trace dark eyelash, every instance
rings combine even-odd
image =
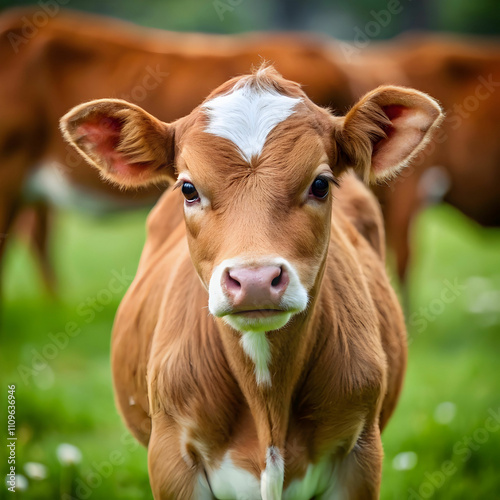
[[[340,182],[337,178],[333,177],[329,179],[331,183],[335,185],[338,189],[340,186]]]
[[[187,181],[183,179],[179,179],[172,187],[172,190],[175,190],[181,187]]]
[[[321,177],[328,181],[330,183],[334,185],[338,188],[340,187],[340,182],[337,178],[330,174],[319,174],[320,175],[317,177]]]

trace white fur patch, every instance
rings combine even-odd
[[[262,500],[281,500],[282,496],[284,477],[284,460],[280,453],[279,449],[274,446],[272,446],[267,449],[266,458],[266,467],[261,476],[261,492]]]
[[[261,385],[262,384],[271,385],[271,379],[269,369],[269,364],[271,356],[269,343],[265,332],[254,332],[244,332],[241,338],[240,342],[244,351],[253,362],[255,366],[255,372],[257,384]]]
[[[317,463],[309,465],[304,476],[293,480],[283,492],[285,462],[278,448],[271,445],[267,450],[266,457],[266,468],[262,471],[260,481],[252,474],[246,470],[235,466],[228,451],[219,466],[213,469],[207,468],[207,475],[211,490],[217,500],[309,500],[314,497],[322,500],[341,499],[346,499],[345,493],[340,486],[338,474],[339,469],[330,453]]]
[[[235,466],[227,452],[219,467],[213,470],[207,470],[210,486],[216,499],[253,500],[261,500],[259,480],[247,470]]]
[[[226,270],[239,264],[241,265],[241,261],[238,259],[226,259],[214,268],[209,285],[209,310],[211,314],[218,317],[222,317],[230,308],[229,300],[223,291],[221,283],[223,274]]]
[[[203,105],[209,118],[209,124],[204,132],[228,139],[237,146],[243,158],[249,163],[254,156],[259,157],[263,149],[268,135],[276,125],[288,118],[293,112],[295,106],[302,100],[298,98],[293,98],[279,94],[275,89],[255,89],[247,84],[227,94],[216,97]]]

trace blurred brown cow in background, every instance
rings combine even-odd
[[[432,144],[413,165],[392,183],[377,188],[377,194],[383,206],[388,243],[395,254],[398,274],[404,281],[410,254],[409,233],[412,221],[422,207],[430,202],[444,200],[481,225],[488,227],[500,227],[500,45],[497,40],[439,35],[406,34],[389,42],[379,43],[357,52],[348,65],[355,95],[361,95],[373,86],[381,83],[405,85],[419,89],[438,99],[446,112],[446,117]]]
[[[203,101],[209,91],[231,77],[245,73],[265,60],[273,61],[277,69],[287,78],[300,82],[312,100],[323,106],[335,101],[346,108],[352,100],[347,77],[336,63],[335,43],[327,39],[309,36],[254,34],[242,36],[225,36],[176,33],[140,28],[124,22],[80,13],[62,12],[51,19],[35,33],[27,28],[27,23],[36,13],[36,9],[17,9],[4,13],[0,20],[0,221],[0,234],[6,235],[23,204],[23,192],[28,184],[28,198],[50,197],[52,202],[66,204],[81,200],[88,210],[98,211],[100,206],[122,208],[143,204],[152,205],[163,191],[159,187],[125,192],[101,182],[96,173],[63,141],[58,128],[58,118],[78,103],[98,98],[115,97],[135,102],[164,121],[171,121],[187,113]],[[47,212],[41,203],[31,226],[35,233],[35,242],[47,283],[52,281],[46,246]],[[58,177],[45,167],[49,161],[61,166]],[[0,238],[0,260],[4,252],[6,238]],[[89,195],[99,207],[89,205]]]
[[[500,226],[500,144],[497,125],[500,113],[500,46],[497,41],[428,35],[404,35],[389,42],[371,43],[369,47],[347,54],[335,40],[294,34],[258,34],[231,36],[177,33],[146,29],[112,19],[80,13],[61,12],[36,33],[26,34],[26,21],[31,19],[36,10],[18,9],[4,13],[0,20],[0,249],[0,261],[5,248],[5,235],[10,231],[14,218],[28,200],[37,201],[28,226],[48,284],[53,280],[47,254],[47,202],[65,205],[79,203],[86,211],[101,212],[154,203],[162,191],[162,186],[126,192],[102,183],[94,172],[63,141],[57,128],[58,117],[80,102],[103,97],[118,97],[134,102],[165,121],[171,121],[185,114],[201,102],[210,90],[229,78],[247,72],[264,59],[272,62],[285,77],[301,83],[309,97],[319,105],[339,104],[341,112],[368,90],[382,84],[408,85],[428,93],[439,100],[447,112],[447,117],[434,142],[404,175],[376,190],[384,208],[388,243],[395,254],[399,278],[405,279],[410,254],[409,235],[412,220],[429,199],[443,198],[472,219],[485,226]],[[46,168],[50,161],[56,161],[60,168]]]

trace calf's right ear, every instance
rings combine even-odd
[[[170,181],[175,178],[174,169],[174,126],[160,121],[136,105],[117,99],[100,99],[81,104],[62,117],[60,125],[64,138],[92,165],[98,168],[104,178],[123,187],[137,187],[164,181]]]

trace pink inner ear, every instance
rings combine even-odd
[[[387,117],[391,120],[392,124],[384,127],[384,131],[386,134],[386,138],[382,139],[374,144],[373,152],[375,158],[381,149],[385,148],[388,142],[392,140],[396,130],[395,126],[393,125],[395,121],[404,116],[409,112],[408,108],[401,105],[390,105],[384,106],[382,108]],[[377,161],[375,160],[373,165],[375,170],[377,169]]]
[[[80,125],[77,129],[77,134],[81,137],[81,141],[85,144],[86,149],[89,148],[93,154],[101,157],[112,171],[108,173],[118,174],[122,180],[126,178],[140,177],[144,172],[144,165],[140,164],[130,164],[116,149],[119,143],[122,125],[120,120],[107,116],[100,115]]]
[[[376,175],[384,175],[404,162],[405,160],[419,144],[425,133],[425,128],[423,122],[427,122],[425,115],[417,109],[400,105],[389,105],[381,107],[391,121],[391,126],[385,128],[386,137],[375,144],[373,149],[372,164],[372,169]]]
[[[107,117],[101,115],[90,120],[82,124],[77,128],[76,133],[87,147],[90,147],[91,151],[98,155],[108,159],[116,154],[116,148],[119,142],[121,130],[121,125],[119,120]]]
[[[401,105],[388,105],[382,107],[383,110],[390,120],[392,121],[400,117],[409,109]]]

